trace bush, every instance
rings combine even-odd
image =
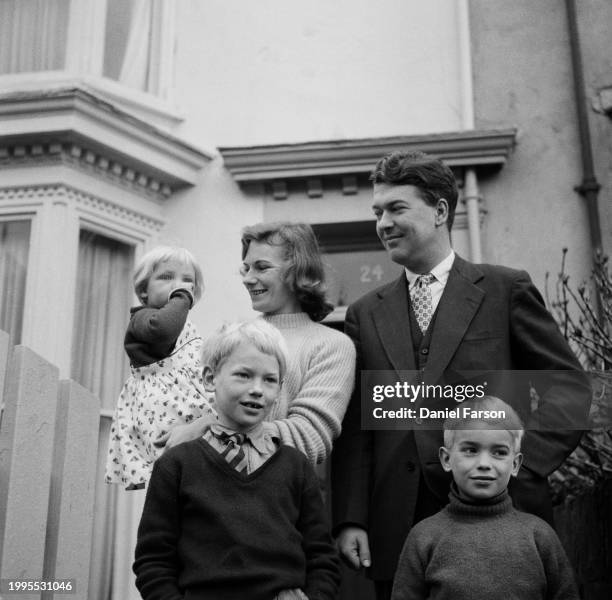
[[[612,432],[610,428],[612,399],[612,278],[608,265],[608,258],[602,255],[597,256],[589,280],[574,288],[570,282],[570,277],[564,272],[567,249],[563,249],[561,268],[555,284],[555,298],[551,302],[548,297],[548,273],[546,287],[548,303],[565,337],[572,347],[585,369],[591,373],[593,388],[593,402],[591,410],[592,429],[585,433],[579,445],[562,466],[549,477],[553,493],[553,501],[557,504],[578,495],[588,488],[594,487],[605,479],[612,478]]]

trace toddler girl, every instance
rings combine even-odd
[[[111,426],[105,478],[106,483],[121,483],[128,489],[142,489],[150,476],[153,463],[162,450],[155,447],[154,442],[176,424],[183,424],[212,411],[203,386],[201,358],[202,339],[194,326],[188,319],[188,312],[201,296],[203,288],[202,273],[192,254],[183,248],[161,246],[154,249],[144,256],[135,269],[134,280],[135,291],[143,306],[131,308],[131,316],[123,344],[130,360],[131,374],[121,392]]]

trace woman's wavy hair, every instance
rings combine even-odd
[[[261,223],[243,228],[241,237],[242,249],[242,258],[244,259],[252,241],[261,242],[284,247],[285,253],[285,258],[290,264],[285,275],[285,281],[296,297],[303,311],[307,313],[313,321],[321,321],[333,310],[333,306],[326,298],[325,274],[320,251],[317,240],[311,226],[303,223],[281,222]]]

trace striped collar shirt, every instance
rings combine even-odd
[[[279,445],[279,440],[268,433],[264,431],[263,424],[259,424],[257,427],[245,434],[245,441],[242,445],[247,459],[247,473],[253,472],[265,463],[276,451]],[[203,435],[203,439],[215,450],[222,455],[228,444],[227,439],[223,439],[226,435],[230,436],[238,432],[216,423],[208,428]]]

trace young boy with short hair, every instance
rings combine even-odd
[[[286,366],[286,358],[282,336],[274,327],[261,320],[224,326],[207,344],[204,359],[204,380],[208,391],[214,391],[218,420],[201,438],[171,448],[155,462],[139,527],[134,568],[137,586],[144,600],[258,600],[289,599],[332,600],[336,596],[339,580],[339,564],[329,530],[317,476],[305,456],[264,433],[262,422],[279,393]]]
[[[466,401],[462,406],[484,411],[501,411],[500,419],[447,419],[444,424],[444,445],[439,454],[443,469],[453,474],[449,505],[435,515],[416,524],[408,535],[400,557],[393,585],[392,600],[512,600],[579,600],[571,567],[559,540],[552,528],[540,518],[514,509],[507,490],[509,479],[517,475],[522,461],[520,446],[524,430],[521,421],[513,409],[499,398],[486,396],[481,399]]]

